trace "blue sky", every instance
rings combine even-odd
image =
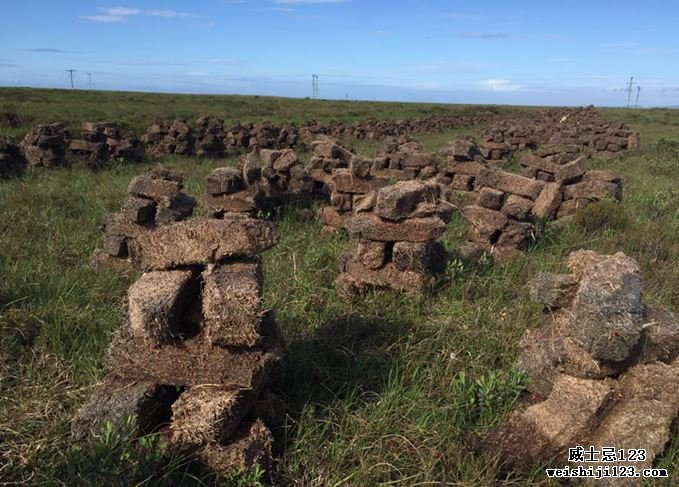
[[[74,68],[76,88],[88,88],[88,72],[92,74],[92,88],[193,93],[235,93],[302,97],[311,95],[311,73],[319,74],[319,97],[436,102],[574,105],[626,105],[626,86],[631,75],[641,89],[641,106],[679,105],[679,2],[650,0],[644,2],[591,0],[587,1],[432,0],[426,1],[376,0],[169,0],[147,1],[3,0],[0,21],[0,86],[70,87],[66,69]]]

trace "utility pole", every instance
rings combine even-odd
[[[71,69],[69,69],[65,71],[70,74],[70,79],[71,89],[75,88],[74,87],[73,73],[77,70]]]
[[[630,108],[631,95],[632,91],[633,83],[633,77],[631,77],[630,80],[628,88],[627,108]]]
[[[637,85],[637,93],[636,97],[635,108],[639,108],[639,99],[640,95],[641,87]]]
[[[90,72],[87,73],[88,77],[88,89],[91,90],[92,90],[92,73]]]
[[[317,100],[318,96],[318,75],[314,74],[312,74],[312,98]]]

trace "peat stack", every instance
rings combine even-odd
[[[373,171],[374,162],[360,155],[352,155],[348,168],[333,168],[328,187],[330,191],[330,206],[318,209],[318,217],[326,226],[335,229],[346,228],[348,220],[356,212],[368,211],[374,206],[377,193],[379,189],[392,184],[400,179],[408,179],[401,170]],[[392,173],[385,176],[385,172]]]
[[[83,122],[81,133],[81,139],[73,139],[69,141],[67,151],[69,158],[85,161],[89,167],[96,168],[102,166],[111,158],[135,161],[140,161],[144,154],[144,148],[140,140],[132,136],[123,136],[117,123],[113,122],[103,122],[99,123]]]
[[[186,219],[191,216],[196,203],[195,199],[182,192],[183,186],[183,175],[178,171],[159,166],[145,174],[135,177],[131,182],[128,188],[128,195],[119,212],[107,215],[102,226],[104,234],[103,247],[104,253],[112,257],[127,258],[129,254],[129,244],[139,236],[159,226]]]
[[[206,182],[201,199],[201,204],[206,210],[209,216],[216,218],[234,218],[238,216],[250,217],[261,205],[261,193],[257,184],[261,177],[261,167],[257,167],[256,174],[252,174],[250,179],[246,179],[242,170],[232,167],[221,167],[213,170],[206,178]]]
[[[491,162],[503,159],[517,151],[532,149],[539,157],[548,157],[560,163],[570,162],[581,155],[588,157],[611,157],[619,155],[625,151],[639,148],[639,133],[629,128],[626,124],[608,122],[592,107],[585,108],[565,108],[541,110],[531,114],[530,118],[523,116],[512,119],[501,119],[481,132],[481,151],[483,156]]]
[[[263,121],[253,125],[249,142],[249,147],[254,150],[265,149],[273,149],[278,148],[278,142],[280,134],[280,127],[267,121]]]
[[[171,122],[158,120],[149,128],[142,138],[145,148],[146,154],[152,157],[161,157],[165,155],[192,155],[194,147],[194,141],[193,132],[185,120],[177,119]]]
[[[20,145],[26,159],[29,168],[39,167],[52,168],[62,166],[66,164],[65,154],[66,150],[65,133],[63,124],[59,123],[53,123],[49,124],[41,124],[34,127],[26,134]]]
[[[256,183],[266,202],[265,208],[270,209],[287,201],[294,200],[310,196],[314,188],[314,182],[309,173],[300,160],[294,150],[289,148],[279,150],[261,149],[242,158],[237,165],[242,169],[244,178],[252,178],[253,172],[256,173],[258,168],[261,168],[261,177]]]
[[[477,188],[476,181],[482,170],[488,166],[488,162],[484,159],[474,138],[470,136],[451,140],[439,153],[444,157],[444,161],[440,164],[436,180],[442,188],[442,197],[459,209],[476,202],[477,196],[475,192]]]
[[[589,162],[586,155],[582,155],[575,157],[576,153],[561,152],[547,155],[545,151],[539,151],[535,154],[527,154],[521,158],[521,164],[525,167],[523,175],[548,182],[552,188],[557,188],[562,196],[561,200],[546,217],[560,219],[571,216],[578,210],[592,203],[606,199],[621,201],[623,190],[623,178],[618,172],[611,170],[589,170]]]
[[[242,156],[234,167],[224,167],[215,169],[207,176],[205,188],[200,201],[212,217],[223,218],[251,215],[260,210],[268,211],[286,202],[309,199],[313,189],[313,181],[294,151],[290,149],[274,150],[262,149]]]
[[[335,282],[339,292],[349,297],[358,297],[371,288],[387,288],[405,291],[409,294],[420,294],[434,282],[435,275],[444,261],[442,249],[436,241],[444,232],[450,212],[440,201],[440,187],[434,183],[418,181],[403,181],[393,185],[382,188],[356,208],[352,217],[347,220],[347,228],[351,234],[359,239],[358,248],[353,252],[347,252],[340,257],[340,274]]]
[[[506,421],[488,435],[484,446],[499,455],[507,468],[530,468],[554,458],[563,465],[568,461],[567,452],[578,445],[594,447],[601,457],[604,448],[619,450],[646,449],[646,456],[640,461],[626,461],[619,458],[605,463],[610,466],[632,465],[640,469],[650,467],[669,441],[671,427],[679,412],[679,327],[672,314],[646,306],[642,298],[642,281],[639,266],[635,260],[620,252],[613,255],[603,255],[590,251],[575,251],[568,258],[570,274],[541,274],[530,284],[530,298],[544,306],[539,328],[529,331],[522,341],[518,367],[526,372],[528,395]],[[618,479],[607,479],[608,485],[637,485],[638,479]]]
[[[104,131],[107,137],[106,144],[107,142],[110,157],[114,159],[120,159],[128,161],[139,162],[144,156],[144,146],[139,138],[131,134],[122,132],[118,125],[105,128]]]
[[[309,167],[310,173],[319,188],[330,186],[333,170],[339,168],[348,168],[354,153],[344,147],[334,138],[327,136],[320,136],[310,143],[312,151],[312,156],[310,160]]]
[[[247,148],[250,143],[252,124],[241,124],[240,122],[236,122],[236,124],[229,128],[226,132],[226,138],[225,140],[227,153],[238,153]]]
[[[399,181],[418,179],[429,179],[436,175],[439,163],[438,157],[433,154],[421,152],[421,145],[410,137],[388,138],[381,153],[373,160],[357,154],[348,155],[348,167],[336,167],[331,169],[330,178],[325,180],[330,191],[330,206],[319,209],[318,216],[325,225],[332,228],[346,228],[348,220],[356,212],[369,211],[374,205],[378,190]]]
[[[499,261],[505,260],[513,257],[530,242],[535,239],[539,228],[536,223],[545,213],[551,213],[560,201],[561,194],[546,185],[544,181],[532,179],[495,168],[482,167],[474,183],[478,193],[476,204],[462,208],[462,215],[470,224],[467,237],[469,242],[468,247],[476,249],[480,252],[486,252]]]
[[[114,336],[105,358],[108,375],[73,419],[71,432],[75,440],[99,436],[105,421],[118,422],[129,415],[133,418],[140,434],[158,432],[166,438],[169,449],[182,452],[210,471],[225,474],[259,465],[267,469],[270,463],[272,436],[266,424],[278,421],[281,411],[271,407],[281,402],[266,389],[271,373],[281,360],[285,346],[272,312],[265,310],[262,303],[263,278],[259,253],[275,245],[279,239],[274,223],[257,220],[222,220],[208,219],[174,223],[139,236],[133,246],[133,257],[145,272],[129,289],[125,303],[125,320]]]
[[[421,144],[410,136],[401,136],[397,138],[390,137],[385,140],[382,150],[374,160],[371,167],[371,175],[378,177],[390,177],[394,180],[403,180],[418,179],[425,180],[436,176],[441,160],[436,154],[424,152]]]
[[[225,142],[226,136],[224,128],[224,121],[215,117],[209,116],[202,116],[196,120],[195,141],[195,153],[197,156],[216,157],[220,157],[224,155],[226,149]]]

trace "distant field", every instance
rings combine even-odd
[[[0,135],[22,136],[31,125],[47,121],[63,121],[68,128],[78,130],[82,121],[121,121],[126,128],[140,134],[157,118],[184,118],[191,122],[202,115],[213,115],[223,118],[227,123],[269,120],[273,122],[294,122],[298,124],[310,119],[317,119],[324,122],[337,121],[350,122],[363,119],[394,119],[468,115],[480,112],[508,112],[508,107],[482,107],[474,105],[463,105],[320,100],[230,95],[189,95],[52,89],[42,90],[23,88],[0,88]]]
[[[610,119],[627,121],[642,134],[642,149],[612,161],[594,160],[594,167],[616,169],[625,176],[624,199],[612,215],[597,213],[595,204],[560,233],[549,228],[545,238],[514,263],[483,269],[449,268],[451,285],[433,296],[412,298],[394,293],[375,294],[354,305],[339,298],[333,286],[339,253],[356,245],[348,237],[322,233],[320,222],[299,220],[297,208],[286,208],[277,216],[282,242],[264,255],[266,305],[275,311],[290,346],[276,387],[290,405],[287,427],[276,433],[277,461],[273,484],[303,486],[562,485],[545,479],[541,469],[526,473],[501,473],[494,458],[474,451],[475,438],[502,419],[522,391],[521,379],[513,369],[519,340],[527,329],[538,326],[539,307],[529,301],[525,285],[539,271],[564,271],[567,253],[581,247],[611,254],[620,250],[637,259],[643,270],[646,301],[679,312],[679,110],[604,110]],[[31,485],[201,485],[176,464],[168,464],[117,436],[86,452],[71,448],[68,422],[103,374],[102,356],[122,318],[121,302],[138,272],[97,266],[91,257],[101,238],[98,226],[104,214],[118,210],[131,177],[148,169],[150,164],[118,165],[96,172],[79,167],[29,173],[20,179],[0,182],[0,480]],[[339,102],[261,98],[0,89],[0,113],[15,112],[22,122],[11,129],[1,121],[0,133],[20,134],[32,122],[63,119],[72,125],[90,119],[121,120],[141,129],[157,115],[193,117],[207,113],[245,120],[400,118],[469,113],[476,108],[465,106]],[[231,159],[168,158],[163,162],[186,172],[186,192],[197,196],[209,170],[235,162]],[[675,437],[659,466],[679,476],[679,440]],[[464,223],[455,216],[442,242],[450,249],[464,241]],[[464,130],[421,137],[427,151],[435,151]],[[377,150],[378,142],[363,141],[354,147],[368,154]],[[510,106],[495,108],[511,114]]]

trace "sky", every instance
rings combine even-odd
[[[0,86],[71,88],[67,69],[74,69],[75,89],[91,89],[192,93],[243,94],[303,97],[312,95],[311,74],[319,75],[319,98],[335,99],[538,105],[573,105],[626,106],[630,77],[634,77],[631,104],[639,93],[640,106],[679,106],[679,1],[581,0],[432,0],[416,1],[394,0],[89,0],[3,0],[0,21]]]

